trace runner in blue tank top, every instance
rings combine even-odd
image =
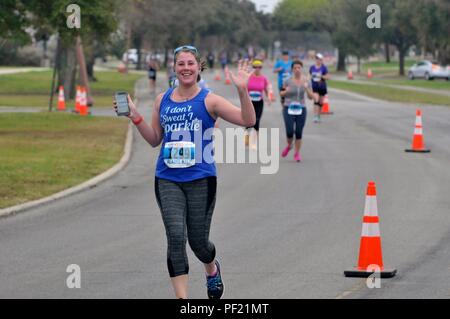
[[[166,231],[168,247],[167,252],[167,265],[172,284],[177,298],[187,298],[187,287],[189,267],[186,252],[186,242],[188,242],[197,258],[204,264],[206,275],[207,294],[210,299],[217,299],[222,296],[224,287],[222,281],[220,265],[216,259],[215,245],[209,241],[209,233],[216,196],[216,170],[214,162],[214,150],[212,139],[214,124],[219,117],[234,124],[246,127],[254,126],[256,120],[255,111],[247,91],[247,85],[250,74],[248,61],[239,61],[237,74],[230,72],[231,78],[238,91],[241,109],[234,105],[224,98],[198,86],[200,79],[200,73],[204,68],[206,63],[200,60],[199,52],[192,46],[182,46],[174,50],[174,68],[179,84],[176,88],[171,88],[157,97],[153,109],[151,123],[146,123],[129,97],[128,99],[131,111],[129,116],[145,140],[154,147],[161,145],[160,153],[157,161],[155,181],[155,193]]]

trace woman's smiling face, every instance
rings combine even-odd
[[[181,52],[176,56],[175,71],[180,84],[191,85],[197,83],[197,78],[200,71],[199,63],[197,61],[193,53],[189,52]]]

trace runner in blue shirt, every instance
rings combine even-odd
[[[217,180],[214,157],[213,130],[216,120],[220,117],[233,124],[245,127],[253,126],[256,122],[255,110],[248,92],[248,82],[250,75],[248,61],[239,61],[237,74],[230,72],[230,76],[239,96],[240,107],[233,105],[230,101],[199,86],[200,74],[206,65],[197,49],[189,45],[183,45],[174,50],[174,69],[179,85],[158,95],[152,110],[152,117],[150,122],[145,121],[128,95],[128,100],[130,111],[129,117],[141,135],[151,146],[160,148],[155,175],[155,195],[161,214],[167,237],[167,265],[176,298],[187,298],[189,266],[186,249],[187,242],[197,258],[202,262],[206,272],[207,295],[211,299],[218,299],[222,296],[224,288],[220,265],[217,259],[215,246],[209,239],[210,228],[216,199]]]
[[[283,51],[282,54],[282,59],[277,61],[275,65],[274,66],[274,73],[278,73],[278,87],[280,93],[283,89],[283,82],[291,76],[291,71],[292,61],[289,56],[289,52],[287,51]],[[281,97],[281,102],[283,106],[284,101],[284,97]]]

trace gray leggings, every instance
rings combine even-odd
[[[213,243],[209,241],[209,234],[212,216],[215,204],[216,194],[216,177],[213,176],[188,182],[175,182],[155,177],[155,191],[156,197],[162,216],[166,232],[168,246],[167,253],[167,264],[170,277],[188,274],[189,270],[189,266],[186,251],[186,241],[188,240],[191,248],[198,259],[204,263],[211,263],[215,258],[215,248]]]

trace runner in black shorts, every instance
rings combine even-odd
[[[329,75],[327,67],[323,63],[323,54],[317,53],[315,57],[316,61],[315,65],[311,66],[309,72],[311,76],[311,83],[312,89],[314,93],[314,123],[320,122],[320,118],[321,108],[323,104],[323,99],[327,92],[327,86],[325,81],[329,79]]]
[[[150,89],[153,94],[155,94],[156,88],[156,77],[159,66],[155,56],[152,55],[149,60],[148,65],[148,76],[150,84]]]

